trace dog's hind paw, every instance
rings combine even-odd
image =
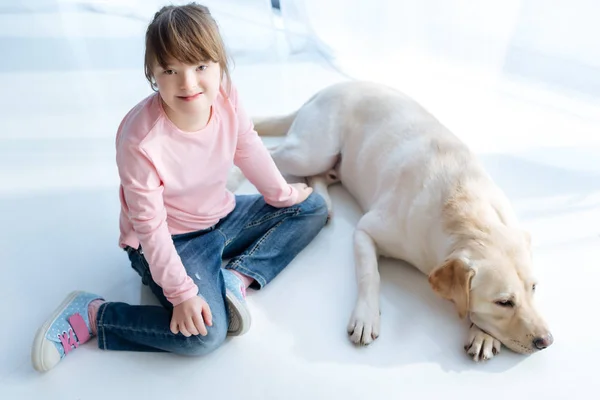
[[[501,346],[501,342],[485,332],[475,325],[473,324],[470,329],[468,339],[464,347],[465,350],[470,357],[475,361],[486,361],[492,358],[500,352]]]
[[[380,313],[378,305],[371,306],[365,301],[359,300],[356,305],[349,322],[347,329],[348,334],[352,342],[358,345],[369,345],[379,336],[380,324]]]

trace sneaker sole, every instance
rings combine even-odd
[[[34,339],[32,348],[31,359],[34,369],[40,372],[46,372],[55,366],[48,366],[44,364],[43,357],[42,347],[46,338],[46,335],[51,326],[62,313],[69,303],[73,301],[76,297],[82,293],[81,291],[75,291],[70,293],[60,305],[55,310],[51,317],[47,319],[40,329],[39,328]]]
[[[240,336],[244,334],[249,330],[251,323],[251,317],[247,308],[234,294],[227,290],[226,295],[227,306],[230,314],[230,319],[227,336]]]

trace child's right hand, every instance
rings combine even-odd
[[[209,305],[207,303],[204,299],[198,296],[195,296],[174,307],[170,327],[171,331],[175,334],[181,332],[184,336],[189,337],[192,335],[199,335],[206,336],[208,332],[205,325],[212,326],[212,316]]]
[[[305,184],[303,183],[294,183],[289,185],[292,186],[298,191],[298,197],[295,203],[293,204],[299,204],[306,200],[313,191],[313,189]]]

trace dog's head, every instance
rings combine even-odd
[[[528,236],[519,232],[519,237],[513,236],[510,241],[502,240],[492,243],[475,242],[453,255],[430,274],[429,281],[435,292],[447,299],[453,301],[461,318],[469,315],[472,322],[497,339],[510,349],[518,353],[529,354],[552,345],[553,339],[546,324],[534,306],[534,298],[536,282],[531,273],[531,260]]]

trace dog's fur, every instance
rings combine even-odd
[[[255,127],[261,136],[287,135],[282,144],[272,150],[272,156],[282,173],[307,178],[316,191],[324,196],[331,210],[327,186],[338,181],[353,195],[365,213],[353,233],[358,291],[357,301],[347,329],[353,343],[367,345],[380,335],[380,325],[378,255],[405,260],[426,274],[434,291],[454,303],[461,319],[469,316],[472,324],[465,348],[475,360],[492,358],[500,349],[500,342],[515,352],[528,354],[551,344],[553,340],[545,323],[534,307],[535,280],[531,270],[530,237],[520,227],[508,200],[484,170],[475,156],[462,142],[416,102],[401,93],[385,86],[364,82],[346,82],[326,88],[314,96],[292,115],[255,121]]]

